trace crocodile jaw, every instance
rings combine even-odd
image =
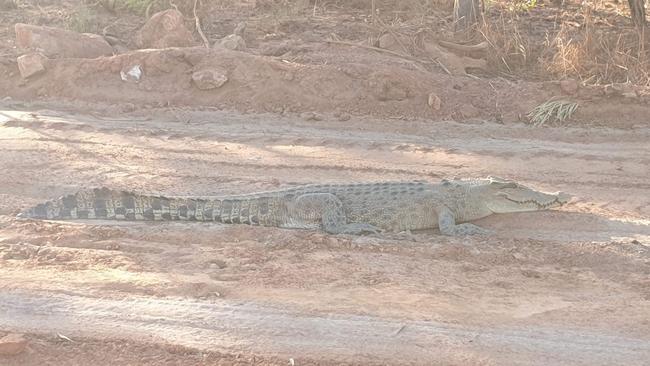
[[[490,210],[495,213],[505,213],[522,212],[546,210],[559,207],[567,203],[572,197],[564,192],[550,193],[541,192],[522,186],[515,188],[511,188],[500,190],[488,200],[487,205]]]

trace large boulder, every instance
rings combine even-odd
[[[153,15],[137,33],[134,40],[138,48],[158,49],[172,47],[189,47],[196,44],[191,32],[185,27],[183,15],[177,10],[173,9],[169,9]]]
[[[39,52],[49,58],[94,58],[113,55],[113,48],[101,36],[87,33],[79,33],[57,28],[19,23],[15,24],[16,44],[19,49]]]
[[[28,54],[22,55],[17,58],[17,63],[21,76],[26,79],[32,76],[40,74],[46,70],[45,64],[46,58],[42,54],[38,53],[30,53]]]

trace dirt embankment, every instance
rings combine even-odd
[[[302,115],[307,119],[348,119],[351,115],[410,120],[420,118],[435,120],[485,120],[508,123],[526,121],[528,113],[536,106],[552,98],[565,99],[580,103],[572,123],[629,128],[636,125],[647,125],[648,98],[644,91],[630,86],[582,86],[575,79],[534,82],[502,77],[499,70],[479,70],[480,77],[465,74],[467,62],[487,57],[491,51],[467,54],[440,46],[436,38],[425,32],[414,41],[402,34],[416,26],[408,22],[403,23],[399,35],[389,28],[370,27],[355,10],[328,12],[326,18],[299,13],[269,18],[263,10],[240,10],[239,18],[233,18],[234,13],[205,10],[204,25],[212,47],[208,50],[201,47],[157,50],[128,50],[137,46],[143,19],[112,15],[101,8],[95,9],[97,24],[106,24],[104,30],[119,55],[92,59],[51,58],[44,61],[45,72],[25,79],[19,74],[15,57],[26,51],[13,47],[13,24],[19,21],[30,23],[30,7],[5,12],[3,35],[7,42],[0,65],[2,95],[22,100],[72,100],[92,103],[107,102],[117,106],[113,112],[158,107],[181,108],[217,108],[249,113],[269,112],[281,115]],[[220,39],[227,39],[237,24],[236,20],[245,20],[241,38],[243,46],[233,42],[236,51],[221,46]],[[210,89],[199,87],[193,77],[208,73],[228,81]],[[143,75],[138,82],[123,81],[120,72],[127,72],[136,65]],[[439,27],[442,35],[447,35],[449,26],[441,23],[441,13],[422,26]],[[376,49],[368,49],[368,43],[358,39],[362,34],[368,34]],[[55,4],[41,9],[52,18],[47,20],[56,25],[56,19],[49,11]],[[78,10],[69,10],[71,19],[65,25],[78,18]],[[403,39],[398,43],[384,40],[391,35]],[[200,44],[200,37],[195,34],[195,42],[188,41],[186,45]],[[332,43],[327,40],[347,38],[346,42]]]

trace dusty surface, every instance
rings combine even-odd
[[[115,357],[136,364],[287,364],[291,357],[296,364],[353,363],[502,365],[506,364],[641,365],[650,357],[650,157],[648,128],[626,130],[602,128],[531,128],[519,123],[511,125],[389,120],[313,121],[218,112],[187,112],[183,121],[161,109],[113,118],[89,111],[84,114],[58,112],[75,106],[10,104],[0,111],[0,320],[1,330],[27,332],[31,340],[26,353],[2,361],[17,365],[57,364],[63,357],[81,363],[107,363]],[[512,178],[542,189],[567,191],[577,197],[561,211],[493,216],[477,223],[499,233],[489,238],[448,238],[433,232],[360,237],[326,235],[316,232],[193,223],[48,222],[15,220],[14,215],[27,206],[88,186],[105,186],[172,195],[210,195],[256,191],[302,183],[420,179],[433,180],[455,176],[485,176],[489,174]],[[61,340],[57,332],[75,341]]]
[[[144,12],[130,11],[124,6],[144,1],[0,1],[0,341],[5,334],[22,333],[29,344],[15,356],[0,355],[0,365],[400,365],[646,365],[650,355],[650,97],[643,43],[624,17],[626,2],[567,2],[561,6],[541,2],[521,14],[491,6],[486,15],[489,26],[470,39],[454,34],[449,2],[377,1],[378,19],[369,17],[368,1],[199,1],[198,15],[209,44],[215,44],[245,21],[243,51],[196,47],[138,51],[134,36],[145,22]],[[50,222],[15,219],[20,210],[60,195],[99,186],[170,195],[210,195],[251,192],[308,183],[484,177],[490,174],[510,178],[543,190],[568,192],[576,197],[559,211],[493,216],[476,223],[498,233],[489,237],[449,238],[435,231],[356,237],[269,228],[193,223],[132,223],[101,221]],[[26,51],[16,48],[14,24],[19,22],[96,33],[110,39],[115,55],[93,59],[54,58],[43,61],[44,72],[22,79],[15,60]],[[552,97],[579,103],[578,112],[561,127],[533,128],[525,124],[529,110]],[[470,44],[488,40],[489,52],[456,55],[437,46],[444,40]],[[191,79],[196,72],[228,78],[222,86],[202,91]],[[191,0],[175,0],[198,44]],[[139,83],[123,81],[119,73],[138,64],[144,73]],[[487,63],[488,69],[462,72],[465,55]],[[404,43],[377,51],[386,35],[394,35]],[[156,1],[151,12],[168,9],[167,1]]]

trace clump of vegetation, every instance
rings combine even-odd
[[[537,3],[537,0],[513,0],[509,5],[509,10],[512,11],[518,11],[520,12],[525,11],[529,11],[536,7]]]
[[[87,6],[81,5],[71,14],[67,22],[67,28],[74,31],[81,33],[97,33],[97,25],[95,13]]]
[[[627,2],[607,2],[606,6],[599,2],[583,2],[579,4],[540,6],[533,0],[491,0],[477,28],[478,32],[475,42],[486,41],[490,46],[490,51],[487,55],[488,63],[495,72],[508,77],[553,80],[573,78],[592,85],[629,82],[636,85],[650,86],[650,50],[647,39],[647,33],[635,28],[630,20],[620,16],[629,11]],[[548,22],[550,14],[554,15],[555,22]]]
[[[498,18],[486,19],[485,17],[478,27],[482,40],[487,41],[490,46],[491,51],[487,55],[488,64],[498,71],[507,75],[515,75],[522,70],[527,70],[535,65],[537,61],[535,53],[535,41],[524,31],[522,31],[517,12],[500,12]]]
[[[17,9],[17,5],[16,0],[0,0],[0,9]]]
[[[135,13],[141,14],[145,14],[147,8],[153,4],[155,0],[116,0],[116,6],[118,7],[127,9]]]
[[[539,105],[532,110],[528,115],[531,124],[536,127],[541,126],[550,121],[561,123],[570,118],[577,109],[578,107],[578,103],[564,100],[550,100]]]

